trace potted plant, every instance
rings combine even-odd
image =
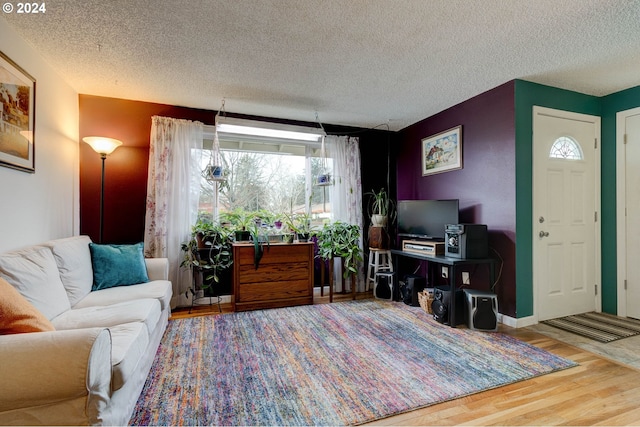
[[[390,199],[386,190],[383,188],[377,192],[374,190],[366,194],[371,196],[368,205],[368,212],[371,220],[371,224],[368,231],[368,240],[370,248],[386,249],[389,247],[390,239],[387,230],[389,219],[395,219],[395,203]]]
[[[215,234],[215,227],[213,223],[209,221],[199,219],[193,227],[192,225],[192,235],[194,238],[198,249],[206,249],[208,244],[211,240]]]
[[[322,229],[317,233],[318,245],[318,257],[324,260],[331,260],[336,257],[341,257],[344,261],[344,268],[343,277],[346,278],[357,273],[358,262],[363,261],[362,251],[360,244],[360,226],[348,224],[337,220],[336,222],[324,225]]]
[[[255,223],[253,214],[240,208],[230,212],[228,212],[221,214],[223,222],[228,222],[234,230],[235,242],[246,242],[251,240],[251,230]]]
[[[316,185],[319,186],[328,186],[332,184],[331,175],[330,173],[323,173],[325,174],[321,174],[316,177]]]
[[[365,194],[371,196],[368,206],[368,212],[370,216],[372,225],[375,226],[386,227],[390,216],[391,216],[392,221],[395,216],[395,203],[390,199],[386,190],[383,188],[377,192],[374,190]]]
[[[286,217],[286,224],[292,231],[296,233],[298,237],[298,241],[302,242],[306,242],[309,240],[311,231],[311,216],[306,213],[298,213],[294,214],[288,214]]]
[[[223,167],[219,165],[209,165],[205,167],[202,173],[203,176],[208,182],[223,181],[225,180]]]
[[[199,221],[192,228],[192,234],[190,240],[181,244],[181,248],[184,253],[184,257],[181,266],[192,270],[194,279],[192,286],[186,292],[186,298],[190,295],[196,299],[198,290],[202,290],[206,293],[214,284],[220,283],[222,273],[230,267],[233,262],[231,248],[232,239],[230,231],[219,224]]]
[[[258,221],[253,221],[253,229],[251,232],[251,237],[253,241],[254,249],[254,266],[257,271],[261,260],[264,253],[264,245],[266,244],[268,250],[270,246],[270,242],[269,238],[261,228],[261,226]]]

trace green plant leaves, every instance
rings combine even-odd
[[[323,228],[317,233],[318,245],[318,257],[324,260],[330,260],[336,257],[344,258],[345,271],[342,275],[346,278],[353,274],[357,274],[357,263],[363,260],[360,244],[360,226],[349,224],[339,221],[329,224],[325,224]]]

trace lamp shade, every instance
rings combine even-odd
[[[123,144],[121,141],[111,138],[95,136],[91,136],[89,137],[84,137],[83,141],[90,145],[96,152],[102,155],[108,155],[112,153],[116,148]]]

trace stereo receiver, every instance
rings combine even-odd
[[[411,240],[405,240],[402,244],[402,250],[404,251],[422,254],[427,255],[440,255],[444,254],[444,242],[429,241]]]

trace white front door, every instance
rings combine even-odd
[[[640,190],[640,109],[634,109],[623,115],[622,120],[618,120],[618,126],[622,128],[617,130],[623,135],[622,146],[618,145],[619,154],[624,157],[624,164],[621,170],[622,176],[617,178],[624,180],[620,184],[624,190],[623,194],[617,193],[620,200],[618,204],[618,218],[622,219],[618,227],[622,227],[622,233],[618,233],[618,246],[622,245],[618,256],[624,260],[625,267],[619,274],[619,279],[623,280],[623,288],[618,290],[626,305],[626,311],[618,309],[618,314],[640,319]],[[626,293],[624,288],[626,284]]]
[[[600,118],[596,117],[539,107],[533,107],[533,253],[534,271],[533,275],[535,307],[539,321],[595,310],[600,279],[599,258],[599,224],[597,218],[599,214],[599,156]]]

